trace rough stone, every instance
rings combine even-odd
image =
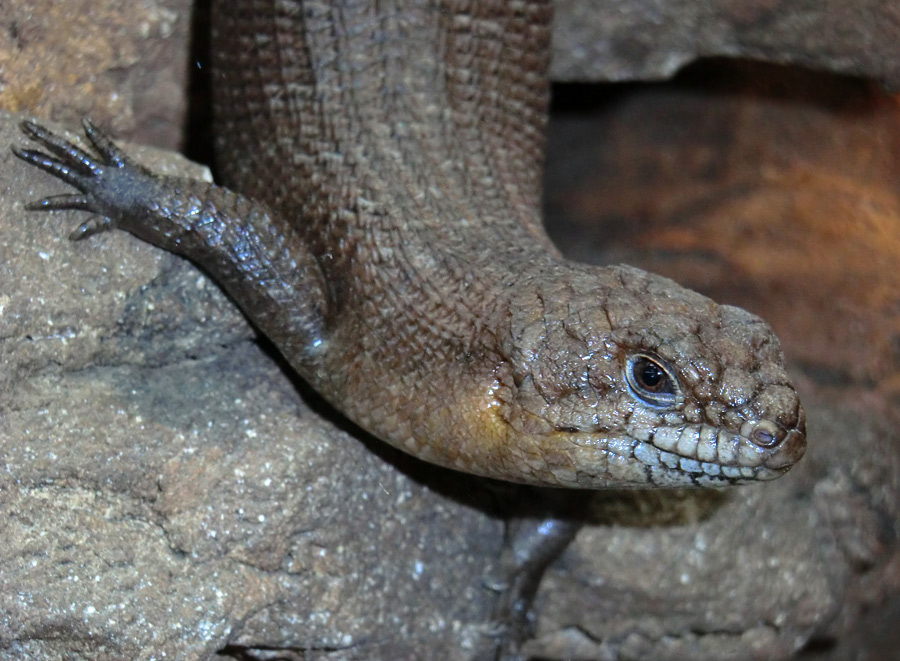
[[[0,109],[12,112],[25,112],[73,126],[86,114],[117,134],[145,144],[175,149],[181,142],[188,97],[187,86],[190,70],[190,33],[192,6],[191,0],[23,0],[5,0],[2,7],[3,29],[0,33]]]
[[[667,79],[685,65],[701,58],[728,57],[797,65],[879,80],[890,89],[900,90],[900,53],[895,45],[900,27],[900,6],[892,0],[822,0],[812,3],[800,3],[789,0],[626,0],[602,0],[588,3],[581,0],[555,0],[554,46],[552,72],[555,81],[613,81]]]

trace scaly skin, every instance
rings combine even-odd
[[[593,268],[567,262],[553,249],[540,224],[540,163],[546,114],[550,7],[539,1],[426,2],[303,4],[253,1],[217,3],[214,15],[214,81],[220,162],[228,184],[271,208],[278,230],[309,247],[326,283],[320,352],[313,359],[288,350],[285,355],[318,390],[355,421],[389,443],[429,461],[476,474],[539,485],[593,488],[630,486],[717,485],[778,476],[801,456],[805,445],[802,408],[784,370],[780,347],[770,328],[753,315],[718,305],[669,281],[624,267]],[[667,406],[652,406],[628,384],[629,362],[642,353],[663,364],[677,397]],[[242,301],[251,316],[263,305]],[[276,327],[269,335],[297,335]]]
[[[485,476],[540,486],[589,488],[712,487],[778,477],[802,456],[805,448],[804,414],[785,370],[778,339],[761,319],[736,307],[722,306],[667,279],[626,266],[592,267],[565,261],[549,243],[540,222],[540,165],[546,114],[550,6],[538,0],[428,1],[305,3],[298,0],[221,0],[214,4],[213,65],[219,166],[229,189],[189,180],[156,177],[131,161],[90,124],[85,127],[99,159],[29,122],[23,130],[51,153],[16,149],[17,155],[81,191],[41,201],[36,208],[86,210],[97,214],[76,233],[76,239],[114,227],[193,260],[218,281],[307,381],[355,422],[389,443],[433,463]],[[513,610],[527,610],[528,597]]]

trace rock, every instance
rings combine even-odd
[[[187,108],[189,75],[197,63],[191,59],[190,28],[192,20],[192,3],[188,0],[133,0],[125,5],[115,0],[72,0],[62,3],[51,0],[11,0],[3,4],[4,29],[0,35],[0,109],[12,112],[25,112],[73,126],[86,114],[116,134],[142,143],[171,148],[179,146],[185,125],[184,116]]]
[[[875,79],[891,89],[900,90],[900,55],[896,47],[900,16],[893,0],[825,0],[814,3],[799,3],[786,0],[766,0],[750,2],[739,0],[606,0],[594,3],[577,0],[555,0],[554,44],[552,74],[556,81],[609,81],[656,80],[670,77],[685,65],[702,58],[725,57],[791,64]]]

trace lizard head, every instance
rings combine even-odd
[[[805,418],[799,399],[788,378],[780,345],[771,328],[759,317],[735,307],[718,304],[667,279],[631,267],[570,268],[554,278],[542,273],[510,309],[511,331],[504,358],[505,372],[496,389],[496,414],[502,418],[516,466],[529,465],[529,482],[572,487],[718,486],[772,479],[786,472],[805,452]]]

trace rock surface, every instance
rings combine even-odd
[[[895,45],[900,28],[900,5],[890,0],[820,0],[816,2],[796,2],[789,0],[614,0],[555,0],[553,77],[558,81],[649,80],[668,78],[683,66],[700,58],[730,57],[797,65],[872,78],[895,90],[900,90],[900,52]]]
[[[143,144],[174,148],[180,145],[188,99],[186,89],[189,76],[192,3],[187,0],[70,0],[7,0],[2,5],[3,29],[0,33],[0,109],[12,112],[25,112],[73,126],[84,116],[90,116],[119,135],[128,137]]]
[[[483,584],[496,568],[501,532],[493,495],[482,482],[418,463],[351,429],[295,381],[219,291],[190,265],[117,232],[74,244],[64,238],[84,217],[25,213],[22,202],[58,192],[60,186],[1,151],[0,167],[0,658],[212,658],[218,650],[232,657],[330,659],[467,658],[480,643],[492,600]],[[547,659],[786,659],[802,648],[807,658],[838,659],[895,648],[877,617],[897,618],[900,589],[900,442],[897,437],[900,220],[900,112],[896,101],[861,83],[770,68],[738,67],[690,72],[672,86],[602,95],[580,86],[559,90],[574,99],[551,138],[547,204],[560,246],[585,261],[625,261],[654,270],[765,316],[779,331],[808,411],[809,455],[787,477],[768,485],[716,494],[604,494],[595,498],[592,522],[551,572],[539,596],[540,629],[530,651]],[[132,78],[149,69],[161,24],[145,19],[164,8],[185,17],[173,4],[142,3],[120,30],[99,29],[78,42],[51,30],[35,32],[34,18],[56,16],[33,2],[33,16],[14,0],[3,11],[15,20],[0,48],[4,74],[0,104],[63,119],[69,127],[87,110],[121,134],[142,136],[155,125],[132,110],[165,94]],[[868,53],[850,69],[893,81],[873,27]],[[672,18],[670,1],[658,11],[672,31],[696,24],[700,2]],[[0,115],[0,145],[24,143],[13,118]],[[842,49],[817,50],[795,30],[783,38],[811,58]],[[140,151],[152,168],[191,168],[175,157]],[[179,103],[146,111],[170,128],[178,125]],[[614,63],[604,77],[666,75]],[[186,54],[181,23],[162,49]],[[621,16],[636,18],[650,3],[616,3]],[[91,2],[93,23],[118,5]],[[889,26],[890,3],[871,3],[885,15],[874,27]],[[126,56],[143,33],[149,53]],[[761,3],[774,16],[789,3]],[[763,25],[761,9],[743,25]],[[165,129],[163,143],[174,144],[178,134]]]

